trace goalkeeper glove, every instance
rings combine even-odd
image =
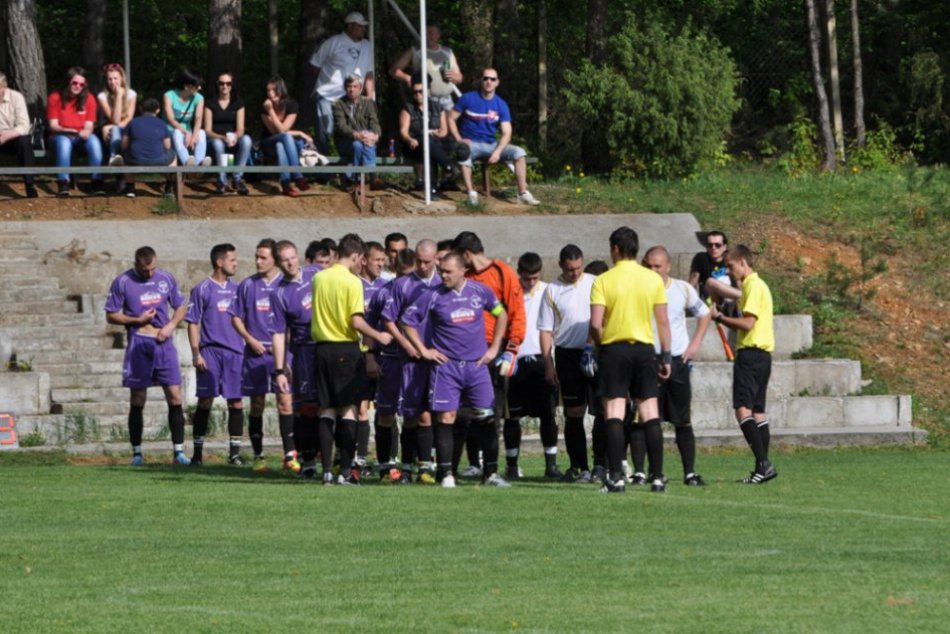
[[[592,345],[588,344],[584,346],[581,357],[580,365],[582,373],[589,378],[593,378],[597,372],[597,362]]]
[[[517,373],[517,356],[513,353],[509,351],[505,351],[496,359],[495,364],[498,369],[499,375],[505,377],[511,377]]]

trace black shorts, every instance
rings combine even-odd
[[[509,379],[507,399],[509,418],[553,416],[555,391],[553,386],[546,381],[544,374],[544,363],[540,354],[527,357],[519,358],[516,374]]]
[[[341,408],[358,405],[365,375],[365,360],[358,343],[352,342],[316,343],[316,356],[318,400],[322,408]]]
[[[766,396],[771,370],[772,357],[769,352],[755,348],[743,348],[738,351],[736,355],[733,372],[733,404],[734,410],[742,407],[751,409],[755,413],[766,413]]]
[[[362,352],[364,368],[359,397],[360,402],[365,401],[372,401],[375,397],[377,386],[377,380],[369,377],[365,370],[365,364],[366,352]],[[376,359],[378,365],[378,356]]]
[[[592,381],[581,372],[581,363],[582,349],[556,347],[554,354],[556,372],[560,388],[561,397],[564,407],[581,407],[588,404]]]
[[[658,380],[655,350],[651,344],[619,342],[601,347],[598,362],[600,390],[603,398],[608,399],[629,397],[635,399],[643,400],[658,397]]]
[[[669,422],[677,426],[690,425],[691,389],[691,384],[690,380],[691,366],[683,362],[681,356],[675,356],[672,361],[671,375],[668,380],[659,382],[659,402],[660,420]]]

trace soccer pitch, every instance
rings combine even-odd
[[[625,495],[600,495],[592,485],[549,484],[530,478],[505,491],[464,482],[455,490],[421,486],[324,487],[276,473],[259,475],[235,467],[176,468],[155,464],[140,469],[68,459],[61,454],[0,454],[0,537],[0,630],[7,632],[85,631],[236,632],[306,631],[321,632],[577,632],[942,631],[950,619],[950,455],[926,449],[776,452],[779,479],[759,487],[733,483],[751,467],[746,453],[699,455],[698,466],[711,485],[704,490],[681,486],[677,455],[667,451],[669,486],[665,495],[629,488]],[[528,458],[523,465],[528,475],[542,472],[541,458]]]

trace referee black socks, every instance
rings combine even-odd
[[[691,425],[675,426],[676,443],[679,450],[683,467],[684,477],[694,472],[696,447],[695,442],[695,435]]]
[[[765,454],[768,456],[769,449],[770,443],[770,431],[769,422],[766,418],[766,420],[757,423]]]
[[[369,419],[360,419],[358,421],[356,435],[356,457],[364,459],[367,457],[369,449],[370,429]]]
[[[739,425],[754,455],[757,464],[767,460],[768,456],[765,448],[760,430],[753,417],[746,417]]]
[[[565,424],[564,435],[566,448],[570,462],[570,468],[582,471],[589,470],[589,465],[586,454],[587,450],[586,445],[586,434],[583,423],[583,417],[567,417]]]
[[[181,405],[176,405],[168,407],[168,421],[173,445],[182,445],[184,442],[184,435],[185,421],[183,409]]]
[[[659,418],[654,418],[645,422],[646,442],[647,452],[650,465],[650,472],[655,479],[663,477],[663,438],[661,424]]]
[[[349,418],[341,418],[337,421],[336,436],[337,448],[339,452],[341,469],[344,477],[348,477],[355,453],[357,440],[357,420]]]
[[[645,465],[647,449],[646,444],[646,433],[645,426],[640,424],[631,424],[628,429],[628,436],[630,443],[633,466],[634,473],[646,473]]]
[[[607,453],[607,459],[609,471],[609,479],[613,482],[623,482],[622,462],[625,454],[625,443],[623,425],[622,419],[616,418],[606,419],[605,426],[606,445]]]
[[[334,428],[336,424],[336,417],[328,416],[320,416],[318,423],[318,439],[321,456],[322,465],[324,474],[332,473],[333,457]]]

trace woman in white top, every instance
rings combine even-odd
[[[101,128],[102,137],[109,149],[109,165],[123,165],[121,146],[123,130],[135,115],[137,95],[135,91],[128,87],[126,74],[122,64],[112,63],[104,66],[105,82],[105,89],[97,95],[98,106],[107,121]]]

